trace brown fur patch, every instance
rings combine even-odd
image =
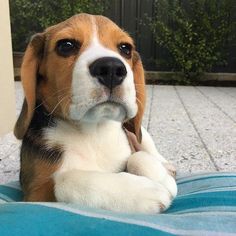
[[[27,185],[21,185],[23,186],[24,196],[24,201],[30,201],[35,202],[33,201],[48,202],[52,202],[56,201],[54,193],[54,182],[52,178],[53,173],[58,169],[58,165],[51,165],[44,161],[45,160],[39,160],[39,159],[34,161],[34,165],[32,166],[30,165],[22,166],[22,171],[27,173],[27,175],[31,178],[28,180],[24,180],[30,183]],[[31,166],[31,168],[28,167]]]
[[[55,125],[53,120],[47,113],[45,109],[40,105],[36,110],[29,127],[26,133],[22,142],[21,153],[21,161],[20,180],[23,192],[24,192],[24,200],[29,201],[50,201],[54,200],[53,194],[54,186],[52,175],[59,167],[61,163],[61,158],[63,154],[63,148],[58,144],[51,146],[47,145],[47,140],[44,139],[43,130],[44,128],[49,126],[52,127]]]
[[[54,172],[59,168],[60,164],[60,159],[62,152],[60,147],[55,147],[49,148],[45,147],[44,141],[39,137],[37,141],[34,135],[31,136],[35,141],[28,139],[24,141],[24,146],[22,146],[21,155],[21,166],[20,179],[22,188],[24,195],[24,201],[55,201],[54,190],[54,182],[52,177]]]

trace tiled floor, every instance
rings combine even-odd
[[[157,86],[148,86],[148,101],[144,121],[144,125],[149,131],[153,137],[159,152],[176,165],[179,174],[213,171],[236,171],[236,88],[210,87]],[[12,132],[0,139],[0,183],[18,179],[19,171],[19,148],[20,142],[15,139]],[[19,114],[23,98],[22,88],[18,81],[16,84],[16,93],[17,113]]]

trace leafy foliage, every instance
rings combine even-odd
[[[175,70],[181,71],[185,74],[186,80],[191,82],[195,79],[198,78],[201,73],[210,71],[214,65],[222,65],[226,64],[226,48],[235,38],[236,26],[230,18],[234,0],[190,0],[186,1],[182,0],[156,0],[154,9],[155,13],[150,25],[156,41],[158,45],[166,49],[171,54],[171,60],[166,63],[171,63],[171,67]]]
[[[39,32],[49,26],[60,22],[66,19],[75,14],[83,12],[95,14],[99,14],[103,13],[108,3],[108,0],[95,0],[97,1],[89,0],[59,0],[55,1],[51,0],[10,0],[11,25],[13,41],[13,47],[14,51],[23,51],[30,36],[37,32]]]

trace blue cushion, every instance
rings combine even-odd
[[[178,178],[178,187],[179,191],[177,197],[168,211],[162,214],[156,215],[128,214],[123,214],[104,210],[87,208],[75,204],[53,203],[26,203],[20,202],[22,198],[22,193],[18,183],[12,183],[0,186],[0,236],[48,235],[63,236],[99,235],[104,236],[148,235],[232,235],[236,234],[236,173],[215,173],[213,174],[205,174],[188,177]]]

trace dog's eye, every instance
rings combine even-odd
[[[128,43],[122,43],[118,45],[118,48],[121,54],[125,57],[129,59],[130,57],[131,59],[132,45]]]
[[[57,54],[61,56],[66,57],[73,55],[77,53],[80,47],[80,45],[78,41],[71,39],[61,39],[63,40],[59,40],[56,45],[56,50]]]

